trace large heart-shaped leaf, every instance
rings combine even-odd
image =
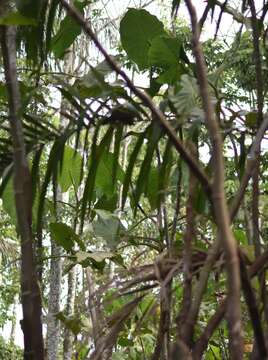
[[[120,26],[120,33],[122,45],[124,49],[127,53],[130,59],[137,63],[140,69],[145,69],[148,65],[148,51],[150,47],[151,41],[158,35],[164,35],[165,33],[163,23],[154,16],[147,11],[143,9],[136,9],[130,8],[127,12],[121,21]]]

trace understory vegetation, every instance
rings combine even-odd
[[[170,1],[30,0],[6,1],[0,3],[1,72],[0,87],[0,359],[51,360],[105,360],[268,359],[268,293],[267,289],[268,239],[268,160],[267,143],[268,115],[267,110],[268,52],[267,1],[248,0]]]

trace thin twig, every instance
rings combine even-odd
[[[226,309],[227,299],[225,298],[218,309],[212,317],[208,323],[202,334],[195,344],[193,351],[193,355],[194,359],[201,359],[203,352],[207,349],[208,342],[212,335],[215,330],[219,325],[224,316]],[[267,265],[268,259],[268,250],[255,260],[255,262],[250,266],[249,273],[249,277],[252,278],[256,276],[260,272],[264,270]]]

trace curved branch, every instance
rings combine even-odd
[[[222,150],[222,140],[219,125],[214,115],[214,111],[210,97],[207,76],[207,71],[201,46],[199,40],[200,34],[198,26],[196,10],[190,0],[186,0],[186,4],[190,15],[192,26],[193,38],[192,36],[193,51],[196,61],[197,69],[197,73],[202,101],[206,119],[205,123],[208,131],[212,146],[213,152],[214,178],[212,188],[212,194],[213,208],[218,229],[220,241],[226,254],[226,264],[228,279],[228,314],[227,318],[230,334],[230,350],[233,358],[238,360],[243,358],[243,345],[241,323],[240,294],[240,276],[239,261],[236,243],[232,232],[229,214],[224,188],[224,162]]]

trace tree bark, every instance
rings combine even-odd
[[[60,326],[59,321],[55,316],[60,310],[61,279],[62,269],[62,264],[60,256],[62,252],[60,247],[52,241],[51,246],[51,252],[50,275],[50,284],[49,299],[47,321],[47,340],[46,344],[47,352],[47,356],[48,360],[56,360],[58,357],[58,350],[60,338]]]
[[[57,359],[58,350],[60,338],[60,325],[59,320],[57,320],[55,316],[60,310],[61,283],[62,275],[62,268],[61,253],[62,255],[61,247],[54,243],[51,238],[51,252],[50,275],[50,284],[49,303],[48,308],[47,331],[47,350],[48,360],[53,360]],[[69,74],[73,74],[73,49],[71,49],[65,56],[64,60],[63,71]],[[64,194],[62,193],[60,188],[58,186],[56,195],[57,201],[63,201],[68,202],[69,197],[68,193]],[[61,114],[66,112],[68,105],[62,98],[61,103],[61,108],[60,110]],[[60,126],[63,130],[67,125],[67,120],[62,116],[60,116]],[[58,218],[58,203],[56,211]]]
[[[69,271],[68,276],[68,290],[67,301],[66,312],[66,316],[70,316],[73,314],[74,310],[75,299],[76,281],[76,268],[74,267]],[[66,327],[64,332],[63,353],[64,351],[63,358],[65,360],[70,360],[72,359],[73,337],[72,332],[67,328]]]
[[[36,271],[34,263],[32,227],[32,188],[30,171],[28,166],[25,147],[21,116],[20,118],[21,104],[20,94],[17,76],[16,57],[16,28],[11,26],[1,26],[1,42],[9,104],[9,116],[11,135],[13,141],[14,159],[14,184],[15,200],[17,216],[18,230],[21,240],[21,297],[23,313],[23,317],[21,324],[24,335],[24,360],[42,360],[44,356],[41,315],[41,299],[39,285],[37,280]]]

